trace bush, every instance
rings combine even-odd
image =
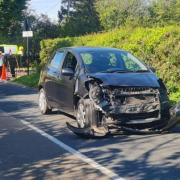
[[[40,54],[41,60],[41,65],[45,64],[56,49],[69,46],[95,46],[114,47],[123,49],[129,51],[141,59],[147,64],[155,68],[159,77],[163,79],[169,89],[170,93],[175,93],[177,94],[172,96],[180,100],[180,94],[176,92],[180,92],[180,35],[180,28],[177,26],[166,26],[168,27],[145,28],[140,27],[138,28],[125,27],[108,32],[87,35],[85,36],[69,38],[70,37],[45,40],[41,41],[41,50]]]

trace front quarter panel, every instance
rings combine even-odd
[[[87,87],[86,89],[85,82],[87,81],[87,77],[86,74],[85,74],[81,71],[78,78],[77,78],[75,86],[75,95],[79,96],[81,98],[85,96],[88,92]]]

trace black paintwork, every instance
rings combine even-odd
[[[148,87],[159,88],[160,86],[159,79],[149,68],[149,72],[134,73],[136,72],[130,73],[87,73],[84,66],[83,62],[79,54],[81,52],[92,51],[90,50],[96,51],[101,50],[108,51],[108,50],[119,51],[119,49],[103,48],[77,47],[79,48],[73,47],[75,48],[66,48],[57,50],[57,52],[61,51],[65,51],[64,60],[68,52],[71,52],[75,56],[79,66],[78,72],[75,73],[74,77],[66,76],[61,73],[64,59],[60,66],[55,69],[47,65],[42,72],[39,83],[39,88],[44,87],[47,97],[50,106],[60,108],[69,113],[73,114],[75,104],[77,99],[85,96],[88,92],[87,88],[85,83],[94,78],[100,81],[105,86],[137,87]]]
[[[129,87],[127,86],[136,87],[148,87],[159,88],[158,78],[156,77],[154,73],[150,72],[146,73],[110,73],[101,73],[89,74],[90,77],[93,77],[98,79],[102,81],[104,86],[114,86]]]

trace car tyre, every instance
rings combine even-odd
[[[52,109],[52,108],[49,107],[47,101],[46,94],[44,90],[45,89],[40,89],[39,94],[39,108],[42,115],[43,113],[43,115],[51,113]]]
[[[98,123],[96,122],[99,122],[101,117],[99,112],[95,109],[94,105],[90,99],[82,99],[78,102],[77,109],[76,117],[77,123],[79,128],[89,128],[87,127],[97,126]]]

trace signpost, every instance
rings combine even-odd
[[[27,72],[29,76],[29,37],[33,37],[33,31],[23,31],[22,36],[25,38],[27,38],[27,53],[26,51],[27,57]]]

